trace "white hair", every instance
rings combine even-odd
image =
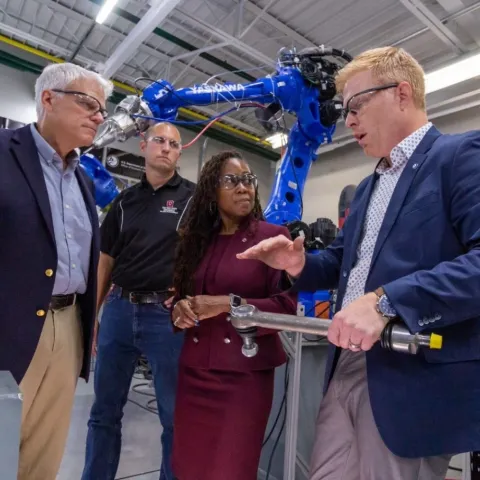
[[[113,92],[113,83],[103,77],[99,74],[72,63],[57,63],[46,66],[37,80],[35,84],[35,100],[38,119],[42,117],[43,113],[42,96],[42,92],[46,90],[57,89],[64,89],[70,84],[76,80],[81,79],[90,79],[95,80],[100,84],[103,89],[107,99]]]

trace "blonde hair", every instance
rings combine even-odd
[[[376,81],[383,82],[399,82],[406,81],[411,85],[413,96],[413,100],[416,107],[425,111],[426,107],[424,71],[418,62],[408,53],[404,49],[393,47],[382,47],[369,50],[360,54],[337,73],[336,80],[336,88],[338,93],[342,93],[347,82],[355,75],[364,71],[371,71],[372,75]]]

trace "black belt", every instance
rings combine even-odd
[[[162,304],[169,298],[173,295],[172,292],[164,291],[130,291],[122,288],[121,295],[124,298],[128,298],[131,304]]]
[[[49,310],[59,310],[70,306],[75,304],[77,299],[77,294],[69,294],[67,295],[56,295],[52,296],[49,306]]]

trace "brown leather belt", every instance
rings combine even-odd
[[[122,289],[121,296],[129,299],[130,303],[135,304],[163,304],[166,300],[172,296],[172,293],[167,291],[129,291],[125,289]]]
[[[56,295],[52,296],[49,306],[49,310],[59,310],[70,306],[76,304],[77,298],[77,294],[70,294],[66,295]]]

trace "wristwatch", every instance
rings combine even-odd
[[[230,305],[231,309],[237,307],[238,307],[242,304],[242,300],[240,296],[233,294],[231,294],[229,295],[230,299]]]
[[[378,298],[376,308],[378,313],[383,316],[387,323],[397,317],[398,315],[395,309],[388,298],[384,291],[382,286],[374,291]]]

